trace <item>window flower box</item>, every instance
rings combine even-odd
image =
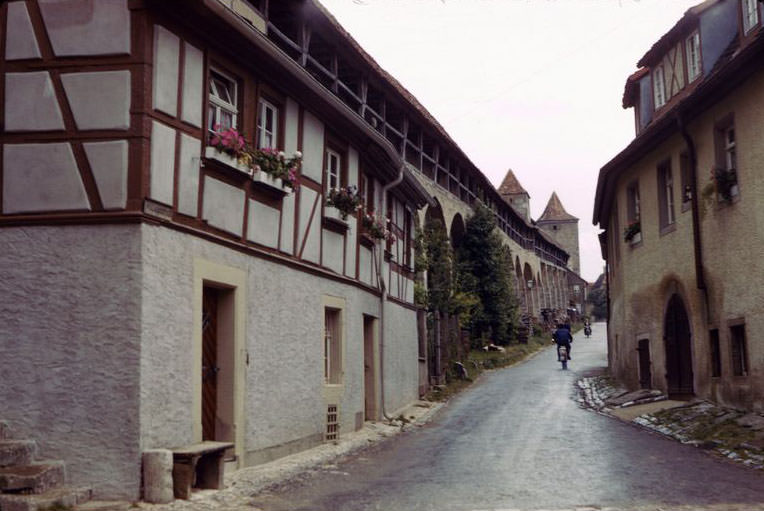
[[[238,157],[232,155],[226,152],[221,151],[213,147],[209,146],[205,148],[205,157],[209,160],[213,160],[245,174],[249,175],[253,174],[251,168],[247,165],[240,162]]]
[[[347,224],[348,220],[347,219],[347,215],[343,215],[343,213],[338,209],[334,207],[327,205],[324,209],[324,217],[331,220],[343,223],[343,224]]]
[[[351,214],[362,208],[363,202],[356,187],[352,185],[350,186],[330,189],[326,201],[325,216],[332,218],[330,215],[334,215],[338,214],[341,221],[347,221],[347,217]]]
[[[274,176],[261,170],[252,174],[252,179],[254,183],[266,188],[272,189],[283,193],[287,193],[285,185],[282,179]]]
[[[728,169],[721,167],[714,167],[712,174],[712,178],[715,184],[716,190],[720,199],[729,202],[731,202],[733,198],[739,194],[739,189],[737,181],[736,169]]]
[[[637,220],[629,224],[624,230],[624,241],[633,245],[638,243],[642,241],[641,230],[641,226],[640,221]]]

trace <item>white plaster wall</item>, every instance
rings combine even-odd
[[[128,154],[128,143],[125,139],[115,141],[82,143],[93,174],[103,206],[107,209],[122,209],[126,208],[127,192]]]
[[[293,192],[285,196],[282,200],[281,231],[280,250],[289,254],[294,254],[294,233],[296,201],[296,193]]]
[[[384,320],[385,337],[383,350],[384,362],[385,408],[390,415],[418,398],[418,378],[419,374],[418,357],[418,343],[416,319],[416,312],[396,304],[388,302],[386,306]]]
[[[337,273],[342,274],[343,270],[344,236],[335,232],[329,230],[323,229],[323,249],[322,253],[323,259],[322,265]]]
[[[54,92],[52,83],[49,73],[45,71],[40,72],[18,73],[7,73],[5,77],[5,130],[13,131],[64,130],[64,125],[62,115]]]
[[[324,147],[324,124],[308,111],[304,111],[303,118],[303,155],[302,174],[310,178],[319,183],[322,182]]]
[[[345,299],[345,362],[341,400],[341,435],[354,430],[355,414],[363,411],[363,313],[379,318],[379,298],[363,290],[238,252],[180,232],[146,224],[142,226],[144,245],[144,278],[146,284],[142,309],[145,341],[141,369],[144,401],[142,412],[143,447],[177,445],[189,440],[191,415],[188,411],[192,398],[189,354],[191,338],[193,259],[200,258],[245,271],[248,275],[247,289],[246,350],[250,362],[246,368],[245,425],[245,449],[253,460],[262,452],[276,448],[281,455],[320,440],[325,430],[326,412],[323,390],[324,386],[322,332],[324,295]],[[388,303],[387,329],[390,344],[386,354],[386,367],[388,410],[396,409],[416,399],[418,375],[415,312]],[[167,387],[156,394],[148,390],[161,385]]]
[[[130,108],[131,94],[130,71],[111,71],[61,74],[61,78],[68,101],[72,110],[77,128],[81,130],[111,129],[126,130],[130,127]]]
[[[364,283],[369,285],[373,285],[372,279],[373,277],[373,263],[372,250],[365,247],[366,246],[361,246],[359,250],[359,280]]]
[[[4,326],[0,330],[0,414],[10,425],[14,436],[34,438],[39,444],[39,458],[65,460],[69,484],[93,486],[97,495],[133,500],[139,497],[140,465],[138,401],[141,279],[140,227],[136,225],[94,226],[12,227],[0,228],[0,323]]]
[[[201,141],[191,136],[181,133],[180,140],[181,142],[179,168],[178,197],[178,212],[196,217],[198,209],[198,199],[200,168],[200,161]]]
[[[247,238],[252,241],[272,248],[276,248],[278,244],[278,239],[280,216],[279,210],[255,200],[249,200],[248,221],[248,229]]]
[[[244,207],[246,198],[246,191],[213,178],[206,177],[203,196],[202,219],[207,221],[212,226],[237,235],[241,237],[243,230]]]
[[[90,206],[70,145],[66,143],[52,143],[50,144],[8,144],[4,146],[3,157],[3,213],[11,213],[66,210],[89,210]]]
[[[63,2],[59,0],[38,0],[47,32],[49,36],[56,56],[79,56],[121,54],[130,54],[130,14],[126,0],[70,0]]]
[[[177,113],[179,68],[180,38],[162,26],[154,25],[154,54],[153,77],[153,107],[174,117]]]
[[[189,43],[184,43],[183,93],[182,98],[182,106],[181,119],[194,126],[201,127],[202,121],[203,93],[203,52]]]
[[[297,251],[299,251],[302,245],[304,239],[307,234],[302,258],[308,261],[316,263],[320,263],[321,221],[321,205],[316,205],[316,210],[310,223],[310,217],[318,194],[314,191],[306,187],[300,188],[300,199],[298,233],[299,231]]]
[[[350,277],[355,278],[356,272],[356,262],[357,232],[357,228],[351,228],[346,233],[347,242],[345,246],[345,274]]]
[[[150,198],[168,205],[172,205],[173,201],[175,150],[176,133],[174,129],[157,121],[152,121],[151,151],[150,162]]]
[[[5,56],[8,61],[12,60],[36,58],[41,58],[41,54],[34,33],[30,17],[25,2],[22,1],[8,2],[7,16]]]

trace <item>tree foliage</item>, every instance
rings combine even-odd
[[[508,344],[512,338],[517,312],[517,303],[514,295],[511,269],[512,265],[508,247],[504,246],[496,228],[494,213],[485,206],[480,205],[466,223],[464,236],[456,253],[456,291],[476,299],[469,312],[469,326],[473,341],[478,344],[487,338],[497,344]]]
[[[591,314],[597,319],[607,319],[607,293],[605,279],[603,273],[597,280],[588,293],[587,297],[587,301],[591,306]]]

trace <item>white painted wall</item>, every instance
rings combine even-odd
[[[138,498],[140,481],[139,417],[139,369],[141,277],[140,227],[136,225],[94,226],[6,227],[0,230],[0,324],[0,371],[3,383],[0,387],[0,408],[3,419],[9,422],[13,436],[34,438],[39,444],[39,459],[65,459],[69,484],[94,486],[97,494],[130,499]]]
[[[56,56],[83,56],[121,54],[130,54],[130,14],[126,0],[74,0],[63,2],[59,0],[39,0],[42,16]]]
[[[154,108],[175,117],[177,113],[179,70],[180,48],[180,38],[162,26],[154,25],[154,54],[153,77],[153,104]]]
[[[296,250],[299,252],[304,242],[304,249],[302,258],[308,261],[320,264],[321,221],[321,204],[316,204],[317,193],[311,189],[305,187],[301,187],[299,195],[300,204],[299,211],[298,238]],[[315,204],[315,206],[316,210],[311,221],[311,216]],[[304,240],[307,233],[307,240]]]
[[[61,75],[62,83],[78,129],[83,130],[109,129],[126,130],[130,127],[130,111],[131,97],[130,70],[118,71],[91,72],[79,73],[67,73]]]
[[[246,192],[240,188],[232,186],[219,180],[206,176],[205,180],[202,210],[202,219],[207,221],[212,226],[241,237],[243,230],[244,208],[246,197]]]
[[[5,56],[6,60],[11,60],[41,58],[41,54],[37,43],[29,14],[25,2],[22,1],[8,2],[7,16]]]
[[[82,143],[95,180],[102,203],[105,209],[122,209],[126,208],[127,192],[128,158],[128,143],[125,139],[115,141]]]
[[[248,229],[247,238],[251,241],[273,248],[277,248],[278,244],[278,240],[280,216],[279,210],[271,207],[260,202],[249,199],[249,208]]]
[[[172,206],[173,198],[175,153],[176,130],[157,121],[152,121],[151,151],[150,160],[150,187],[149,196],[154,200]]]
[[[64,126],[62,114],[54,92],[51,78],[47,71],[19,73],[5,73],[5,130],[12,131],[64,130]]]
[[[194,126],[201,127],[203,117],[202,110],[204,102],[203,93],[204,78],[203,73],[203,54],[201,50],[186,42],[184,48],[183,89],[181,119],[186,122]]]
[[[303,175],[309,177],[318,183],[322,182],[324,147],[324,124],[308,111],[304,111],[303,118],[303,158],[302,171]]]

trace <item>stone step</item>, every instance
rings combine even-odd
[[[63,485],[65,478],[65,464],[61,461],[41,461],[26,465],[20,465],[5,467],[0,467],[0,492],[18,492],[23,490],[35,494],[40,494],[50,489]]]
[[[41,494],[0,494],[0,510],[5,511],[41,511],[51,509],[66,509],[73,508],[79,504],[83,504],[90,500],[92,496],[92,491],[88,488],[74,488],[63,487],[49,490]]]
[[[36,442],[29,440],[9,440],[5,439],[0,441],[0,467],[30,464],[34,458],[36,451]]]

